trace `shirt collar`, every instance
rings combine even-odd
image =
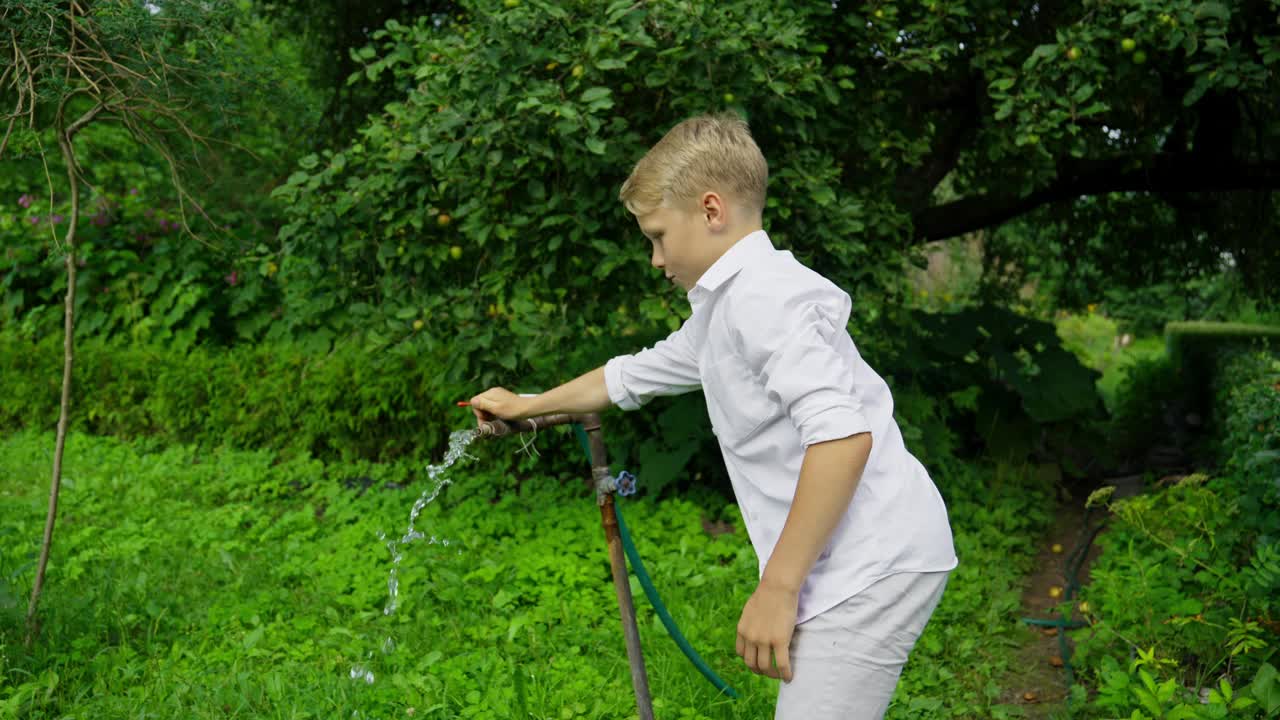
[[[743,268],[775,251],[770,239],[765,231],[758,230],[743,237],[727,249],[704,273],[689,292],[690,300],[694,299],[695,293],[700,296],[704,293],[711,293],[737,274]]]

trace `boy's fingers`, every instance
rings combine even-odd
[[[747,650],[746,659],[749,669],[758,674],[764,672],[764,664],[760,663],[761,657],[760,647],[754,643],[748,643]],[[767,656],[767,649],[764,654]]]
[[[737,633],[735,649],[737,655],[745,660],[746,643],[745,639],[741,633]]]
[[[779,645],[774,647],[774,652],[777,665],[777,677],[789,683],[793,678],[789,654],[789,647],[786,645]]]
[[[475,396],[470,402],[470,406],[478,422],[480,422],[493,419],[493,415],[485,408],[490,405],[490,401],[482,396]]]

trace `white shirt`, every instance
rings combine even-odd
[[[762,575],[789,513],[807,446],[870,431],[873,448],[854,497],[800,590],[797,622],[803,622],[857,594],[877,580],[896,573],[952,570],[957,564],[945,504],[922,464],[907,450],[893,415],[892,398],[887,384],[861,357],[846,329],[852,305],[849,295],[785,251],[777,251],[764,231],[756,231],[738,241],[709,268],[688,293],[693,315],[676,331],[650,349],[609,359],[604,369],[610,400],[624,410],[636,409],[654,397],[701,389]]]

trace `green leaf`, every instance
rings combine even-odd
[[[610,97],[612,92],[609,88],[600,86],[594,86],[586,90],[582,93],[581,100],[584,103],[589,104],[598,100]]]
[[[1094,93],[1096,88],[1091,84],[1084,84],[1073,93],[1072,98],[1075,103],[1083,103],[1089,99]]]
[[[1263,663],[1259,668],[1249,687],[1250,692],[1260,705],[1268,718],[1280,712],[1280,684],[1277,680],[1277,669],[1269,663]]]
[[[585,140],[585,145],[590,152],[597,155],[603,155],[606,150],[606,143],[602,140],[592,137],[590,137]]]
[[[242,640],[242,646],[246,649],[251,649],[263,638],[265,631],[265,626],[258,626],[248,633]]]

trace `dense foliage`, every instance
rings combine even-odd
[[[175,443],[301,453],[324,459],[389,459],[406,456],[424,459],[440,455],[449,428],[466,414],[451,402],[473,389],[407,343],[374,354],[345,343],[322,355],[289,342],[190,347],[179,335],[164,343],[85,338],[78,352],[78,382],[91,389],[72,409],[73,426],[94,434],[128,437],[149,436]],[[1081,424],[1099,415],[1093,373],[1063,348],[1051,325],[991,307],[925,316],[902,314],[911,329],[878,355],[892,371],[897,419],[913,452],[932,469],[984,450],[1014,464],[1034,455],[1051,459],[1062,456],[1064,445],[1079,437]],[[728,488],[699,393],[658,402],[636,414],[609,413],[607,428],[616,458],[643,474],[652,489],[683,488],[698,480]],[[0,332],[0,385],[7,399],[0,406],[0,430],[50,427],[56,415],[60,337]]]
[[[634,708],[597,509],[579,477],[526,472],[518,479],[493,470],[495,457],[516,451],[515,445],[471,446],[481,464],[454,466],[451,485],[422,514],[416,527],[435,540],[405,547],[398,612],[384,617],[390,563],[379,533],[398,538],[425,474],[421,463],[326,463],[267,452],[206,451],[75,435],[68,446],[64,533],[51,570],[44,643],[30,656],[18,651],[14,630],[43,507],[31,477],[45,474],[49,433],[23,432],[0,440],[0,643],[0,714],[27,718],[155,716],[202,718],[404,716],[431,718],[632,718]],[[1045,525],[1049,488],[1016,471],[967,466],[943,478],[962,563],[902,679],[890,718],[1011,718],[1013,709],[998,704],[1020,595],[1019,578],[1029,564],[1033,540]],[[736,621],[757,579],[756,561],[736,506],[713,494],[699,493],[676,501],[626,500],[622,506],[641,554],[682,629],[716,670],[744,695],[738,702],[718,697],[670,642],[640,593],[635,595],[656,708],[665,718],[757,718],[770,714],[777,683],[748,672],[732,649]],[[375,673],[372,686],[350,678],[355,663]]]
[[[1094,705],[1101,717],[1172,718],[1280,716],[1280,683],[1276,683],[1277,637],[1280,633],[1280,488],[1275,481],[1280,452],[1280,362],[1272,353],[1235,353],[1223,360],[1215,385],[1221,468],[1211,477],[1201,473],[1163,481],[1148,494],[1108,503],[1113,513],[1110,528],[1101,538],[1102,555],[1083,594],[1089,629],[1078,638],[1076,662],[1089,667],[1100,689]],[[1148,391],[1151,387],[1131,386],[1131,390]]]
[[[262,326],[262,316],[245,317],[248,308],[272,307],[270,295],[255,287],[258,259],[276,233],[279,210],[268,195],[300,153],[317,113],[314,94],[304,85],[303,60],[296,42],[276,36],[278,29],[234,3],[167,2],[163,14],[115,3],[79,3],[80,13],[66,16],[65,2],[4,3],[0,10],[18,33],[7,53],[34,52],[60,59],[72,43],[97,43],[110,58],[98,60],[94,75],[68,81],[54,62],[33,76],[35,92],[15,98],[10,85],[0,83],[0,103],[8,110],[17,101],[25,111],[0,148],[0,327],[19,326],[42,334],[60,328],[65,279],[63,240],[71,219],[71,192],[55,135],[73,114],[93,119],[75,135],[74,150],[80,189],[80,214],[76,232],[80,333],[189,345],[199,341],[229,342]],[[221,290],[238,284],[249,292],[234,295]],[[49,15],[62,21],[50,32]]]

